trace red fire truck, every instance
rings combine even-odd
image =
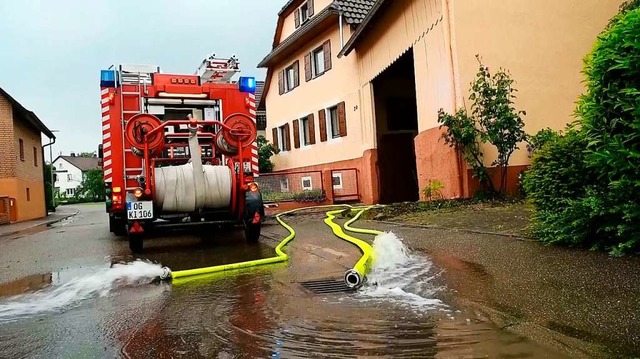
[[[205,59],[193,75],[162,73],[159,67],[146,65],[117,65],[101,71],[102,141],[98,152],[103,167],[106,190],[106,211],[109,215],[109,230],[118,235],[128,235],[131,251],[142,252],[144,236],[156,228],[194,225],[234,223],[243,226],[247,241],[258,241],[264,213],[263,199],[253,177],[258,176],[258,162],[255,94],[256,82],[254,77],[241,77],[236,82],[231,79],[240,71],[237,58],[218,58],[214,55]]]

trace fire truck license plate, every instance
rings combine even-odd
[[[141,201],[139,202],[127,202],[127,216],[129,220],[153,219],[153,201]]]

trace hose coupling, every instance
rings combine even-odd
[[[347,286],[347,287],[352,288],[358,288],[362,286],[363,282],[362,277],[360,273],[354,269],[349,269],[345,274],[344,279]]]
[[[171,278],[172,274],[171,269],[167,267],[163,267],[162,270],[163,270],[163,274],[160,277],[161,280],[166,280],[170,278]]]

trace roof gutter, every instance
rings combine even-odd
[[[317,25],[330,18],[330,16],[339,14],[338,10],[330,6],[329,6],[314,17],[308,23],[304,25],[288,37],[272,50],[257,66],[259,68],[263,68],[271,66],[274,58],[290,49],[296,41],[306,35],[316,27]]]

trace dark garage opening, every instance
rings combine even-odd
[[[380,185],[380,203],[384,204],[408,201],[418,201],[419,195],[414,139],[418,133],[416,93],[413,52],[409,50],[380,75],[373,80],[378,158],[378,166]]]

